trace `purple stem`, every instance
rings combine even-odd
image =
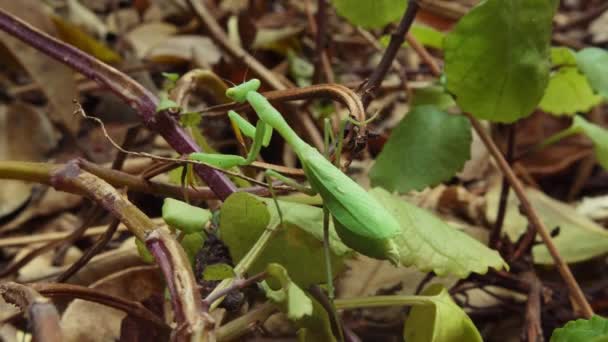
[[[199,147],[181,128],[171,114],[165,111],[157,113],[156,108],[158,101],[155,95],[125,74],[72,46],[62,42],[35,28],[23,21],[0,9],[0,29],[30,45],[38,50],[76,70],[88,78],[97,82],[123,99],[135,110],[148,128],[157,132],[180,154],[187,154],[200,151]],[[195,165],[194,169],[197,173],[209,186],[218,197],[223,200],[236,191],[236,187],[225,175],[218,171],[201,165]]]

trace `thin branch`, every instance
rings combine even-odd
[[[558,270],[565,282],[573,299],[581,310],[584,317],[589,318],[593,315],[593,311],[585,296],[567,264],[560,254],[557,248],[553,242],[549,231],[539,217],[529,201],[522,185],[517,177],[493,141],[476,118],[468,113],[464,113],[469,119],[473,127],[484,143],[498,165],[499,168],[508,181],[520,201],[523,211],[530,223],[541,237],[553,259]]]
[[[410,0],[408,3],[407,8],[396,30],[391,35],[390,41],[380,62],[370,77],[363,85],[359,91],[364,107],[367,107],[375,95],[381,83],[389,69],[398,51],[401,47],[412,24],[415,18],[419,8],[418,4],[418,0]]]
[[[170,329],[164,321],[151,311],[144,306],[139,302],[130,300],[115,296],[109,294],[98,290],[82,286],[70,284],[44,283],[34,283],[29,285],[41,294],[48,297],[61,297],[76,298],[101,304],[120,310],[134,317],[150,322],[163,329]]]
[[[257,282],[266,278],[268,273],[264,271],[257,274],[251,277],[244,279],[237,279],[233,280],[231,284],[227,287],[215,292],[213,292],[203,300],[202,306],[204,311],[208,311],[211,306],[214,302],[230,293],[230,292],[246,288]]]
[[[12,282],[0,284],[0,294],[6,302],[16,305],[23,311],[27,313],[26,315],[33,328],[32,334],[34,341],[49,342],[62,342],[62,336],[59,313],[53,304],[46,298],[32,288]]]
[[[327,38],[328,34],[327,29],[327,0],[317,0],[317,12],[315,16],[315,20],[310,23],[311,30],[315,38],[315,55],[313,79],[313,83],[318,83],[323,74],[327,83],[334,83],[334,76],[331,68],[331,64],[327,48]],[[306,1],[307,7],[307,12],[309,9],[309,0]]]
[[[489,246],[493,248],[499,247],[503,224],[506,215],[509,191],[510,190],[509,183],[505,177],[503,177],[501,187],[499,205],[494,227],[491,232],[489,242]],[[506,127],[508,132],[507,135],[507,145],[506,160],[509,164],[512,163],[514,156],[516,129],[516,124],[512,124],[507,126]]]
[[[193,140],[181,128],[173,116],[168,111],[156,112],[158,100],[153,94],[125,74],[68,44],[62,42],[40,31],[23,21],[0,9],[0,29],[21,40],[42,52],[59,61],[106,87],[121,98],[136,110],[142,121],[151,129],[158,132],[179,154],[187,154],[200,151],[200,149]],[[225,199],[237,189],[224,174],[203,165],[196,165],[194,168],[199,175],[221,199]]]

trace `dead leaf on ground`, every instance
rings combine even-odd
[[[57,145],[58,136],[47,117],[34,107],[21,102],[17,102],[9,106],[0,105],[0,160],[45,161],[47,153]],[[1,179],[0,184],[0,218],[12,213],[24,204],[30,197],[32,184],[28,182]]]
[[[152,48],[163,42],[178,31],[175,26],[167,23],[160,22],[144,23],[126,34],[125,39],[127,41],[131,44],[136,57],[140,59],[144,58]]]
[[[34,218],[42,216],[48,216],[69,209],[74,208],[82,202],[82,198],[80,196],[68,193],[57,191],[52,188],[47,188],[46,186],[36,185],[35,188],[40,189],[40,193],[36,194],[31,200],[27,208],[21,212],[12,220],[0,226],[0,233],[2,233],[19,228],[25,223]]]
[[[222,55],[218,48],[209,38],[195,35],[181,35],[179,36],[172,36],[151,48],[146,55],[146,59],[158,63],[168,63],[172,64],[185,63],[193,63],[196,67],[209,69],[220,61]]]
[[[78,131],[80,124],[80,118],[73,115],[73,107],[72,100],[78,97],[78,93],[72,70],[63,64],[41,53],[32,47],[11,36],[4,32],[0,32],[0,43],[6,47],[28,73],[34,82],[40,86],[52,108],[50,113],[53,120],[63,125],[74,134]],[[0,7],[10,13],[15,15],[41,30],[52,35],[56,35],[56,31],[48,15],[44,11],[43,6],[39,1],[33,0],[14,1],[10,0],[0,0]]]
[[[591,41],[595,44],[602,44],[608,42],[608,10],[599,17],[593,21],[591,23],[588,30],[592,37]]]
[[[114,341],[119,339],[121,323],[126,314],[121,311],[99,304],[76,299],[69,304],[62,317],[61,323],[65,341],[91,342]],[[164,290],[164,284],[157,268],[153,266],[141,266],[126,269],[110,275],[94,283],[90,287],[108,294],[131,300],[142,301],[155,294],[162,294]]]
[[[17,282],[23,282],[23,279],[40,279],[56,273],[62,266],[54,266],[53,261],[55,254],[55,250],[48,251],[50,252],[39,255],[19,270],[17,274]],[[64,260],[64,264],[70,264],[77,260],[83,253],[76,247],[70,247],[67,251]],[[17,254],[15,259],[18,260],[27,254],[29,254],[33,249],[41,247],[40,243],[39,245],[33,246],[29,248],[24,248]]]

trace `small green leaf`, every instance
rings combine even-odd
[[[407,0],[375,0],[371,1],[367,0],[332,0],[332,3],[340,16],[344,17],[353,24],[367,28],[379,28],[397,20],[402,16],[405,11],[407,4]]]
[[[189,258],[189,259],[193,265],[196,255],[202,248],[206,239],[206,234],[203,232],[193,232],[195,233],[185,234],[180,244],[181,244]]]
[[[404,339],[409,342],[453,342],[462,341],[473,342],[482,341],[480,334],[471,320],[461,308],[454,302],[445,288],[439,284],[433,284],[421,294],[425,296],[429,296],[433,304],[429,305],[417,305],[412,308],[405,323],[404,330]]]
[[[258,273],[264,271],[268,263],[279,263],[287,269],[291,277],[299,286],[306,288],[312,284],[325,283],[327,275],[324,266],[324,258],[322,240],[322,220],[323,216],[322,209],[302,204],[279,201],[283,215],[284,222],[283,226],[279,226],[279,219],[273,199],[262,199],[246,193],[234,193],[223,204],[220,215],[220,237],[228,247],[234,261],[239,262],[255,243],[265,229],[277,229],[272,239],[250,269],[249,273]],[[343,260],[350,250],[340,242],[331,225],[332,270],[336,274],[344,268]]]
[[[181,126],[186,127],[196,127],[200,124],[202,119],[202,115],[200,113],[194,112],[190,112],[188,113],[184,113],[180,114],[179,119]]]
[[[311,85],[311,80],[314,73],[314,66],[308,61],[300,57],[294,52],[290,49],[288,52],[288,56],[289,72],[293,79],[295,79],[296,83],[299,87],[302,87]]]
[[[266,267],[266,271],[270,277],[275,278],[280,284],[280,289],[274,289],[265,281],[261,283],[268,299],[279,305],[287,315],[290,320],[298,320],[313,314],[313,305],[310,299],[290,278],[285,268],[279,264],[271,263]]]
[[[186,233],[202,232],[207,222],[211,219],[212,213],[208,210],[202,208],[196,207],[184,202],[170,198],[166,198],[163,205],[162,212],[163,220],[170,226]]]
[[[179,105],[175,102],[169,99],[165,96],[161,96],[161,98],[156,108],[156,112],[160,112],[165,110],[169,110],[178,109]]]
[[[550,342],[570,342],[589,341],[594,342],[605,341],[608,336],[608,320],[602,317],[596,315],[588,319],[580,319],[568,322],[565,326],[554,330],[551,337]]]
[[[550,44],[552,28],[552,20],[557,2],[553,0],[484,0],[460,19],[456,26],[446,37],[444,42],[445,60],[445,71],[447,75],[447,89],[455,95],[456,101],[463,111],[469,112],[479,118],[500,122],[513,122],[531,114],[543,96],[549,78],[550,64]]]
[[[219,264],[214,264],[206,266],[203,272],[203,279],[207,281],[216,281],[231,278],[233,278],[235,275],[233,268],[229,265],[224,263],[217,263]]]
[[[576,116],[571,126],[568,130],[579,133],[585,134],[593,143],[595,151],[595,155],[599,163],[603,168],[608,170],[608,130],[601,127],[586,120],[580,116]]]
[[[176,73],[172,73],[162,72],[161,74],[165,79],[174,83],[178,81],[180,76],[180,75]]]
[[[576,56],[576,52],[571,49],[564,47],[551,47],[551,62],[554,67],[559,66],[576,66],[577,64]]]
[[[545,94],[539,105],[541,109],[552,114],[561,115],[563,114],[572,115],[578,112],[586,112],[602,102],[602,98],[594,93],[586,77],[579,72],[576,67],[563,67],[551,75]]]
[[[420,190],[428,186],[433,186],[454,176],[463,166],[470,157],[471,131],[469,120],[462,116],[450,115],[432,106],[421,106],[413,109],[398,125],[385,145],[370,173],[370,177],[374,186],[381,186],[391,191],[406,192],[412,190]]]
[[[444,87],[440,85],[432,85],[427,87],[421,88],[417,88],[413,89],[413,96],[411,106],[414,107],[412,108],[427,105],[437,106],[436,107],[441,110],[446,110],[456,105],[456,104],[452,96],[448,93],[446,91]]]
[[[394,239],[399,249],[401,263],[406,266],[413,265],[422,271],[433,271],[438,275],[452,274],[460,278],[465,278],[472,272],[483,274],[487,273],[489,266],[498,269],[508,267],[499,254],[468,235],[447,224],[428,211],[411,204],[395,196],[380,188],[374,188],[371,192],[389,211],[400,223],[403,232]]]
[[[591,85],[595,90],[599,94],[605,99],[608,99],[608,51],[598,48],[587,48],[580,51],[576,54],[576,58],[579,68],[587,77]]]

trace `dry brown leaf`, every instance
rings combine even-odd
[[[78,97],[78,93],[72,70],[63,64],[48,57],[26,44],[4,32],[0,32],[0,43],[6,47],[28,73],[34,82],[40,86],[52,108],[50,113],[53,120],[63,125],[74,134],[79,130],[80,118],[74,115],[72,100]],[[27,0],[17,1],[9,0],[0,0],[0,7],[10,13],[17,16],[45,32],[55,35],[54,27],[48,16],[43,10],[43,5],[37,0]]]
[[[209,38],[195,35],[182,35],[178,36],[172,36],[160,43],[150,49],[145,58],[158,63],[190,63],[194,62],[195,67],[204,68],[209,68],[219,62],[222,56],[221,52]]]
[[[178,31],[176,27],[168,23],[156,22],[146,23],[139,26],[127,33],[125,39],[132,45],[136,58],[144,58],[152,48],[163,42]]]
[[[36,188],[40,189],[44,192],[33,197],[27,208],[20,213],[15,218],[3,225],[0,225],[0,233],[5,232],[19,228],[23,224],[33,218],[41,216],[46,216],[60,212],[77,206],[82,202],[82,198],[76,195],[57,191],[52,188],[48,188],[44,190],[44,186],[36,186]]]
[[[94,342],[119,340],[121,321],[127,315],[123,312],[100,304],[75,299],[66,309],[61,320],[62,328],[65,333],[64,341]],[[94,283],[90,287],[111,295],[131,300],[142,301],[154,294],[163,294],[164,284],[157,268],[153,266],[141,266],[126,269],[110,275]]]
[[[58,143],[58,136],[47,117],[34,107],[23,103],[18,102],[8,106],[0,105],[0,160],[44,161],[46,154]],[[10,214],[20,207],[29,199],[32,187],[31,183],[14,180],[0,180],[0,217]]]
[[[20,269],[17,275],[17,281],[23,282],[23,279],[40,279],[56,273],[61,269],[61,266],[53,266],[53,260],[56,252],[52,250],[34,258],[34,259]],[[65,264],[70,264],[77,260],[83,253],[76,247],[70,247],[67,251],[64,260]],[[29,248],[22,248],[15,258],[17,260],[30,253],[33,249],[41,247],[41,245],[37,245]]]
[[[599,17],[592,22],[589,27],[589,32],[592,36],[592,42],[595,44],[600,44],[608,42],[608,10]]]

